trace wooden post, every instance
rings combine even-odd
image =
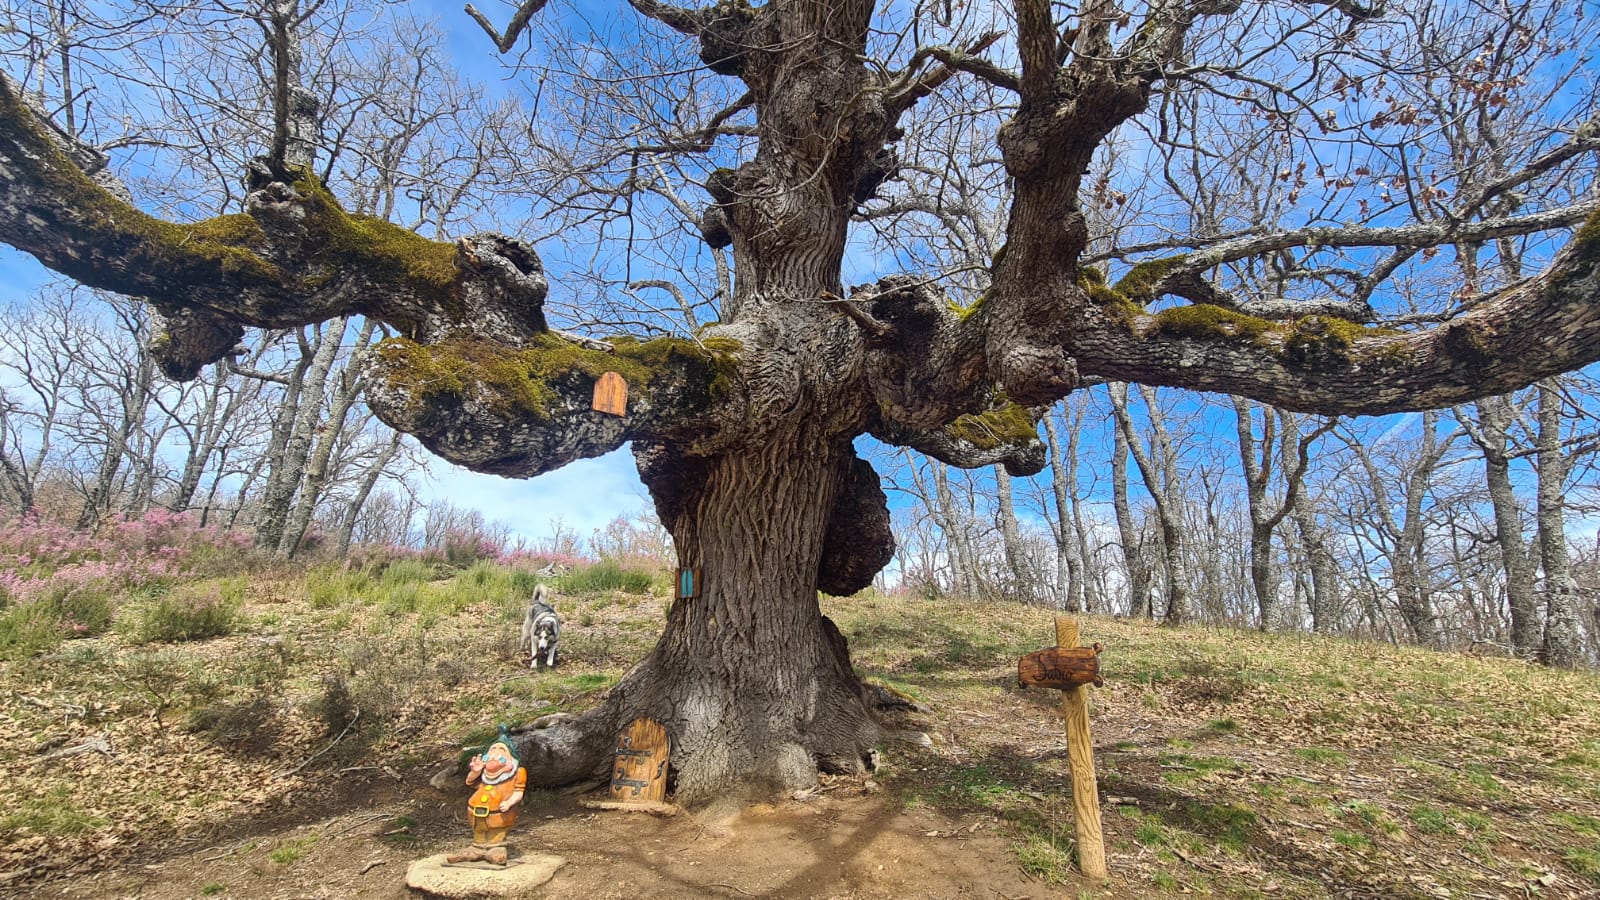
[[[1080,866],[1084,875],[1096,879],[1104,879],[1108,877],[1097,790],[1097,781],[1093,756],[1093,743],[1089,724],[1088,687],[1085,683],[1063,688],[1063,708],[1072,779],[1076,831]],[[1075,648],[1079,646],[1079,629],[1076,619],[1059,615],[1055,620],[1057,646],[1061,648]]]

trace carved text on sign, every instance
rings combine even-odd
[[[1091,647],[1054,647],[1029,654],[1019,659],[1018,668],[1019,683],[1026,686],[1059,688],[1063,689],[1086,684],[1103,685],[1104,681],[1099,672],[1099,654],[1102,646],[1098,643]]]

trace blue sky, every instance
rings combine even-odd
[[[582,461],[533,479],[517,480],[475,473],[430,456],[427,477],[415,479],[411,486],[424,501],[442,499],[510,526],[514,536],[534,542],[552,535],[559,528],[585,539],[594,531],[619,516],[635,516],[651,506],[627,446],[598,459]],[[424,0],[411,4],[414,10],[424,16],[432,15],[446,35],[448,46],[463,74],[497,93],[517,90],[516,78],[505,69],[489,37],[463,11],[459,1]],[[30,256],[0,243],[0,307],[26,302],[33,291],[53,276]],[[492,2],[478,4],[499,28],[510,16],[511,6]],[[606,3],[603,7],[613,16],[620,4]],[[597,5],[579,3],[578,10]],[[572,5],[561,12],[571,15]]]

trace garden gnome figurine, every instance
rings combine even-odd
[[[473,833],[473,843],[469,848],[446,857],[449,863],[483,861],[502,866],[508,863],[506,836],[516,819],[516,807],[523,799],[527,778],[526,770],[521,765],[505,725],[500,725],[497,737],[489,743],[483,752],[471,760],[465,784],[477,786],[468,802],[468,814]]]

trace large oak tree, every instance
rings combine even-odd
[[[166,222],[135,207],[110,175],[107,158],[0,73],[0,238],[79,282],[145,299],[162,317],[157,354],[167,375],[186,379],[235,350],[244,328],[285,328],[352,314],[380,320],[392,333],[371,356],[368,401],[381,417],[444,458],[479,471],[526,478],[629,443],[682,564],[704,573],[700,596],[674,606],[658,645],[590,712],[519,733],[535,778],[557,784],[606,769],[618,728],[639,715],[667,724],[679,797],[700,800],[738,784],[799,788],[824,771],[858,771],[881,736],[878,696],[853,673],[843,636],[819,610],[817,592],[848,593],[866,586],[892,555],[888,507],[876,473],[852,448],[863,433],[965,467],[1001,464],[1027,475],[1044,465],[1033,413],[1096,378],[1227,392],[1298,410],[1351,415],[1437,407],[1511,389],[1600,359],[1600,222],[1590,219],[1542,271],[1405,330],[1373,327],[1369,283],[1354,297],[1240,298],[1219,286],[1216,271],[1238,261],[1328,249],[1391,248],[1395,253],[1572,227],[1594,213],[1594,201],[1555,207],[1495,207],[1495,200],[1597,147],[1594,127],[1546,143],[1525,166],[1486,187],[1474,217],[1252,230],[1168,241],[1187,252],[1138,264],[1113,283],[1085,259],[1092,236],[1084,182],[1099,148],[1168,85],[1191,78],[1251,85],[1238,96],[1277,116],[1294,116],[1296,72],[1253,78],[1247,66],[1283,41],[1301,41],[1310,79],[1324,49],[1350,46],[1385,10],[1345,0],[1278,6],[1244,0],[1146,0],[1127,8],[1102,0],[1071,9],[1043,0],[1014,0],[1002,32],[961,32],[958,4],[876,10],[872,0],[733,0],[692,8],[629,0],[634,13],[695,45],[702,66],[738,85],[726,109],[632,155],[704,151],[724,135],[740,136],[748,153],[704,179],[703,241],[732,255],[732,283],[716,323],[687,338],[590,340],[551,329],[544,310],[548,286],[541,260],[526,242],[490,232],[437,242],[346,209],[313,173],[318,109],[301,85],[296,0],[265,0],[253,9],[270,50],[274,122],[262,156],[248,168],[243,212],[194,222]],[[1003,246],[983,272],[981,297],[959,308],[927,272],[885,273],[875,283],[847,289],[841,274],[852,225],[898,171],[897,149],[925,101],[962,83],[1002,96],[992,136],[1008,187]],[[607,370],[622,373],[633,393],[622,418],[591,410],[592,385]],[[1187,48],[1199,27],[1229,26],[1237,60],[1195,60]],[[545,0],[527,0],[503,34],[476,12],[502,52],[513,48]],[[1373,284],[1395,271],[1371,251]]]

